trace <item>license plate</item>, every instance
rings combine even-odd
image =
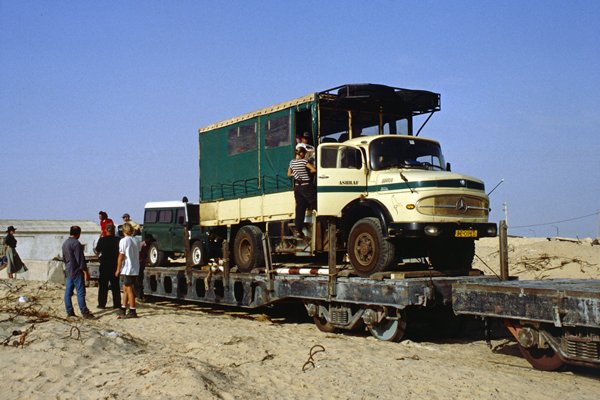
[[[456,230],[455,233],[455,237],[477,237],[478,230]]]

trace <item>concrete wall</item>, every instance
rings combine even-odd
[[[16,279],[29,280],[46,281],[65,284],[65,279],[63,269],[63,263],[59,261],[22,260],[28,268],[28,272],[16,274]],[[8,277],[7,271],[5,268],[0,274],[0,279],[7,279]]]
[[[18,241],[17,246],[17,251],[23,260],[34,260],[47,261],[59,256],[62,252],[62,245],[69,236],[68,231],[65,233],[54,233],[16,234],[15,237]],[[86,256],[90,256],[94,255],[93,250],[99,238],[99,232],[97,233],[82,233],[79,240],[84,246],[84,252]]]

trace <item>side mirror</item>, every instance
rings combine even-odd
[[[451,164],[448,162],[446,165],[446,169],[447,171],[451,171]]]

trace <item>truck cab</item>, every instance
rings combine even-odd
[[[496,225],[488,222],[489,200],[484,190],[484,183],[479,179],[450,171],[450,165],[446,164],[439,143],[430,139],[404,135],[377,135],[354,138],[341,143],[323,143],[318,148],[318,167],[317,180],[319,217],[330,216],[338,219],[341,223],[341,229],[348,234],[347,245],[348,255],[354,268],[364,275],[383,270],[393,262],[400,260],[429,257],[430,263],[440,270],[458,269],[465,270],[470,266],[474,253],[474,239],[496,235]]]
[[[205,248],[203,239],[198,227],[199,223],[198,205],[182,201],[146,202],[144,214],[144,226],[142,237],[149,247],[148,252],[149,265],[153,267],[168,265],[169,259],[174,260],[181,258],[188,258],[192,265],[201,264],[204,260]]]

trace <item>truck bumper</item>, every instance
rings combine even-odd
[[[466,238],[477,239],[485,237],[495,237],[497,234],[497,225],[493,223],[421,223],[414,222],[414,223],[389,223],[387,231],[390,238],[457,238],[461,239]]]

